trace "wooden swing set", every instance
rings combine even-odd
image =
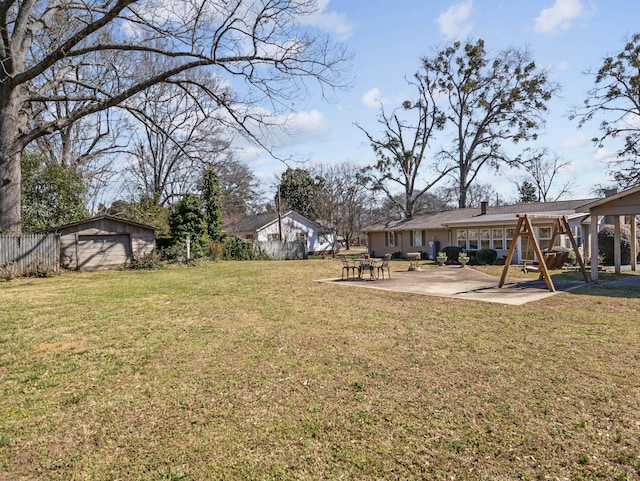
[[[562,234],[567,235],[574,251],[584,279],[588,284],[589,280],[584,263],[566,216],[518,214],[518,220],[513,238],[506,258],[504,267],[501,278],[498,286],[502,288],[505,282],[510,264],[519,238],[523,236],[528,236],[539,264],[539,279],[544,279],[550,292],[555,292],[555,287],[549,273],[549,265],[554,256],[550,255],[557,237]],[[531,221],[532,218],[555,220],[552,235],[545,255],[538,244]]]

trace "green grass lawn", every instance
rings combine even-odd
[[[319,480],[323,479],[382,480],[640,479],[640,334],[638,293],[587,287],[522,306],[481,303],[316,283],[315,279],[340,276],[341,264],[336,260],[223,262],[153,271],[69,273],[50,279],[20,279],[0,284],[0,480]]]

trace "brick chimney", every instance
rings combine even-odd
[[[481,211],[480,215],[485,215],[487,214],[488,202],[489,201],[481,201]]]

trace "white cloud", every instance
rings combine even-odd
[[[367,107],[375,109],[379,109],[381,105],[390,105],[395,108],[399,106],[411,96],[405,92],[401,92],[392,97],[383,97],[380,89],[374,87],[361,96],[361,102]]]
[[[535,20],[534,30],[538,33],[555,33],[560,30],[568,30],[572,25],[572,20],[581,17],[584,13],[584,7],[580,0],[556,0],[553,6],[542,10],[540,14]]]
[[[601,162],[609,162],[613,160],[615,156],[615,152],[610,149],[603,147],[599,148],[598,148],[595,154],[594,159]]]
[[[316,110],[312,110],[310,111],[301,111],[294,114],[288,118],[288,128],[292,128],[296,132],[295,137],[298,141],[303,140],[316,140],[325,136],[329,130],[329,123],[325,116],[320,112]]]
[[[307,25],[311,25],[336,34],[342,41],[348,38],[353,34],[354,26],[349,20],[346,14],[333,11],[328,11],[329,1],[331,0],[320,0],[317,2],[318,6],[317,11],[312,15],[302,18],[301,22]]]
[[[439,15],[436,21],[440,27],[440,31],[444,34],[447,40],[459,39],[469,34],[473,27],[467,22],[470,16],[473,4],[473,0],[464,0],[464,1],[454,4],[447,10]]]
[[[582,147],[589,144],[591,140],[589,136],[583,133],[578,133],[564,140],[562,144],[562,148],[568,148],[573,149]]]
[[[379,108],[381,100],[381,92],[379,88],[373,88],[368,91],[362,96],[362,101],[365,106],[372,108]]]

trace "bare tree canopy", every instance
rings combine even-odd
[[[563,160],[556,154],[551,152],[546,148],[532,150],[526,149],[524,153],[511,163],[512,165],[522,167],[526,172],[529,178],[521,182],[516,183],[521,197],[522,197],[522,187],[525,183],[529,183],[534,187],[536,200],[543,202],[554,202],[559,200],[570,193],[574,183],[571,179],[560,183],[558,181],[558,174],[564,169],[568,168],[572,162]]]
[[[322,221],[323,225],[332,227],[336,231],[337,235],[343,237],[348,251],[351,241],[357,237],[361,230],[365,213],[374,202],[373,195],[362,175],[362,169],[351,163],[344,162],[336,165],[325,165],[319,164],[311,167],[310,172],[313,177],[322,179],[321,188],[315,201],[317,205],[316,210],[318,219]],[[334,242],[338,240],[334,238]]]
[[[292,105],[292,99],[307,91],[304,84],[307,79],[316,80],[321,87],[339,87],[346,56],[342,48],[297,21],[303,16],[314,12],[316,0],[176,0],[165,2],[126,0],[51,2],[44,0],[8,0],[0,2],[0,60],[4,68],[0,71],[0,230],[5,233],[19,233],[21,229],[20,202],[20,152],[33,141],[60,130],[82,118],[117,106],[153,85],[169,81],[185,88],[193,83],[183,74],[198,69],[210,70],[220,77],[220,83],[196,86],[215,100],[224,113],[220,119],[250,134],[249,126],[265,120],[264,116]],[[62,116],[54,116],[55,104],[67,101],[68,111]]]
[[[175,85],[163,83],[150,87],[124,104],[129,112],[139,121],[140,127],[134,131],[127,152],[129,161],[125,174],[128,180],[124,183],[133,188],[139,196],[145,197],[162,206],[166,206],[180,198],[184,194],[195,191],[206,165],[210,165],[230,147],[225,137],[226,132],[215,117],[215,108],[211,107],[207,97],[201,98],[196,92],[192,94]]]
[[[416,101],[405,101],[401,108],[396,109],[389,115],[381,104],[378,120],[384,130],[381,139],[357,125],[366,135],[376,156],[376,164],[368,169],[367,175],[375,190],[382,190],[391,204],[399,209],[403,217],[409,218],[414,216],[420,200],[430,189],[452,170],[453,166],[439,165],[430,149],[430,144],[436,132],[444,128],[445,118],[444,113],[438,108],[434,95],[433,85],[424,82],[420,75],[415,75],[416,82],[409,83],[417,88],[418,96]],[[402,196],[396,195],[396,188],[402,188]],[[415,118],[409,121],[406,114],[415,114]]]
[[[576,108],[570,118],[578,118],[580,126],[598,117],[602,118],[600,125],[600,135],[592,139],[596,145],[602,147],[606,141],[613,141],[617,138],[623,139],[624,143],[617,153],[617,161],[611,166],[610,171],[618,185],[624,188],[640,185],[640,58],[640,33],[636,33],[627,41],[622,51],[616,55],[605,58],[599,70],[593,74],[595,78],[595,87],[590,90],[582,108]]]
[[[443,99],[442,107],[447,119],[447,131],[452,142],[451,148],[442,152],[446,163],[451,163],[456,166],[455,179],[459,192],[459,207],[467,207],[467,192],[481,170],[487,165],[498,168],[501,163],[509,161],[503,150],[503,143],[507,141],[516,142],[537,138],[537,132],[543,124],[546,104],[559,87],[548,81],[546,71],[537,67],[531,59],[528,51],[519,49],[507,49],[492,57],[485,49],[484,41],[480,39],[475,43],[456,43],[438,52],[434,57],[422,59],[421,81]]]

